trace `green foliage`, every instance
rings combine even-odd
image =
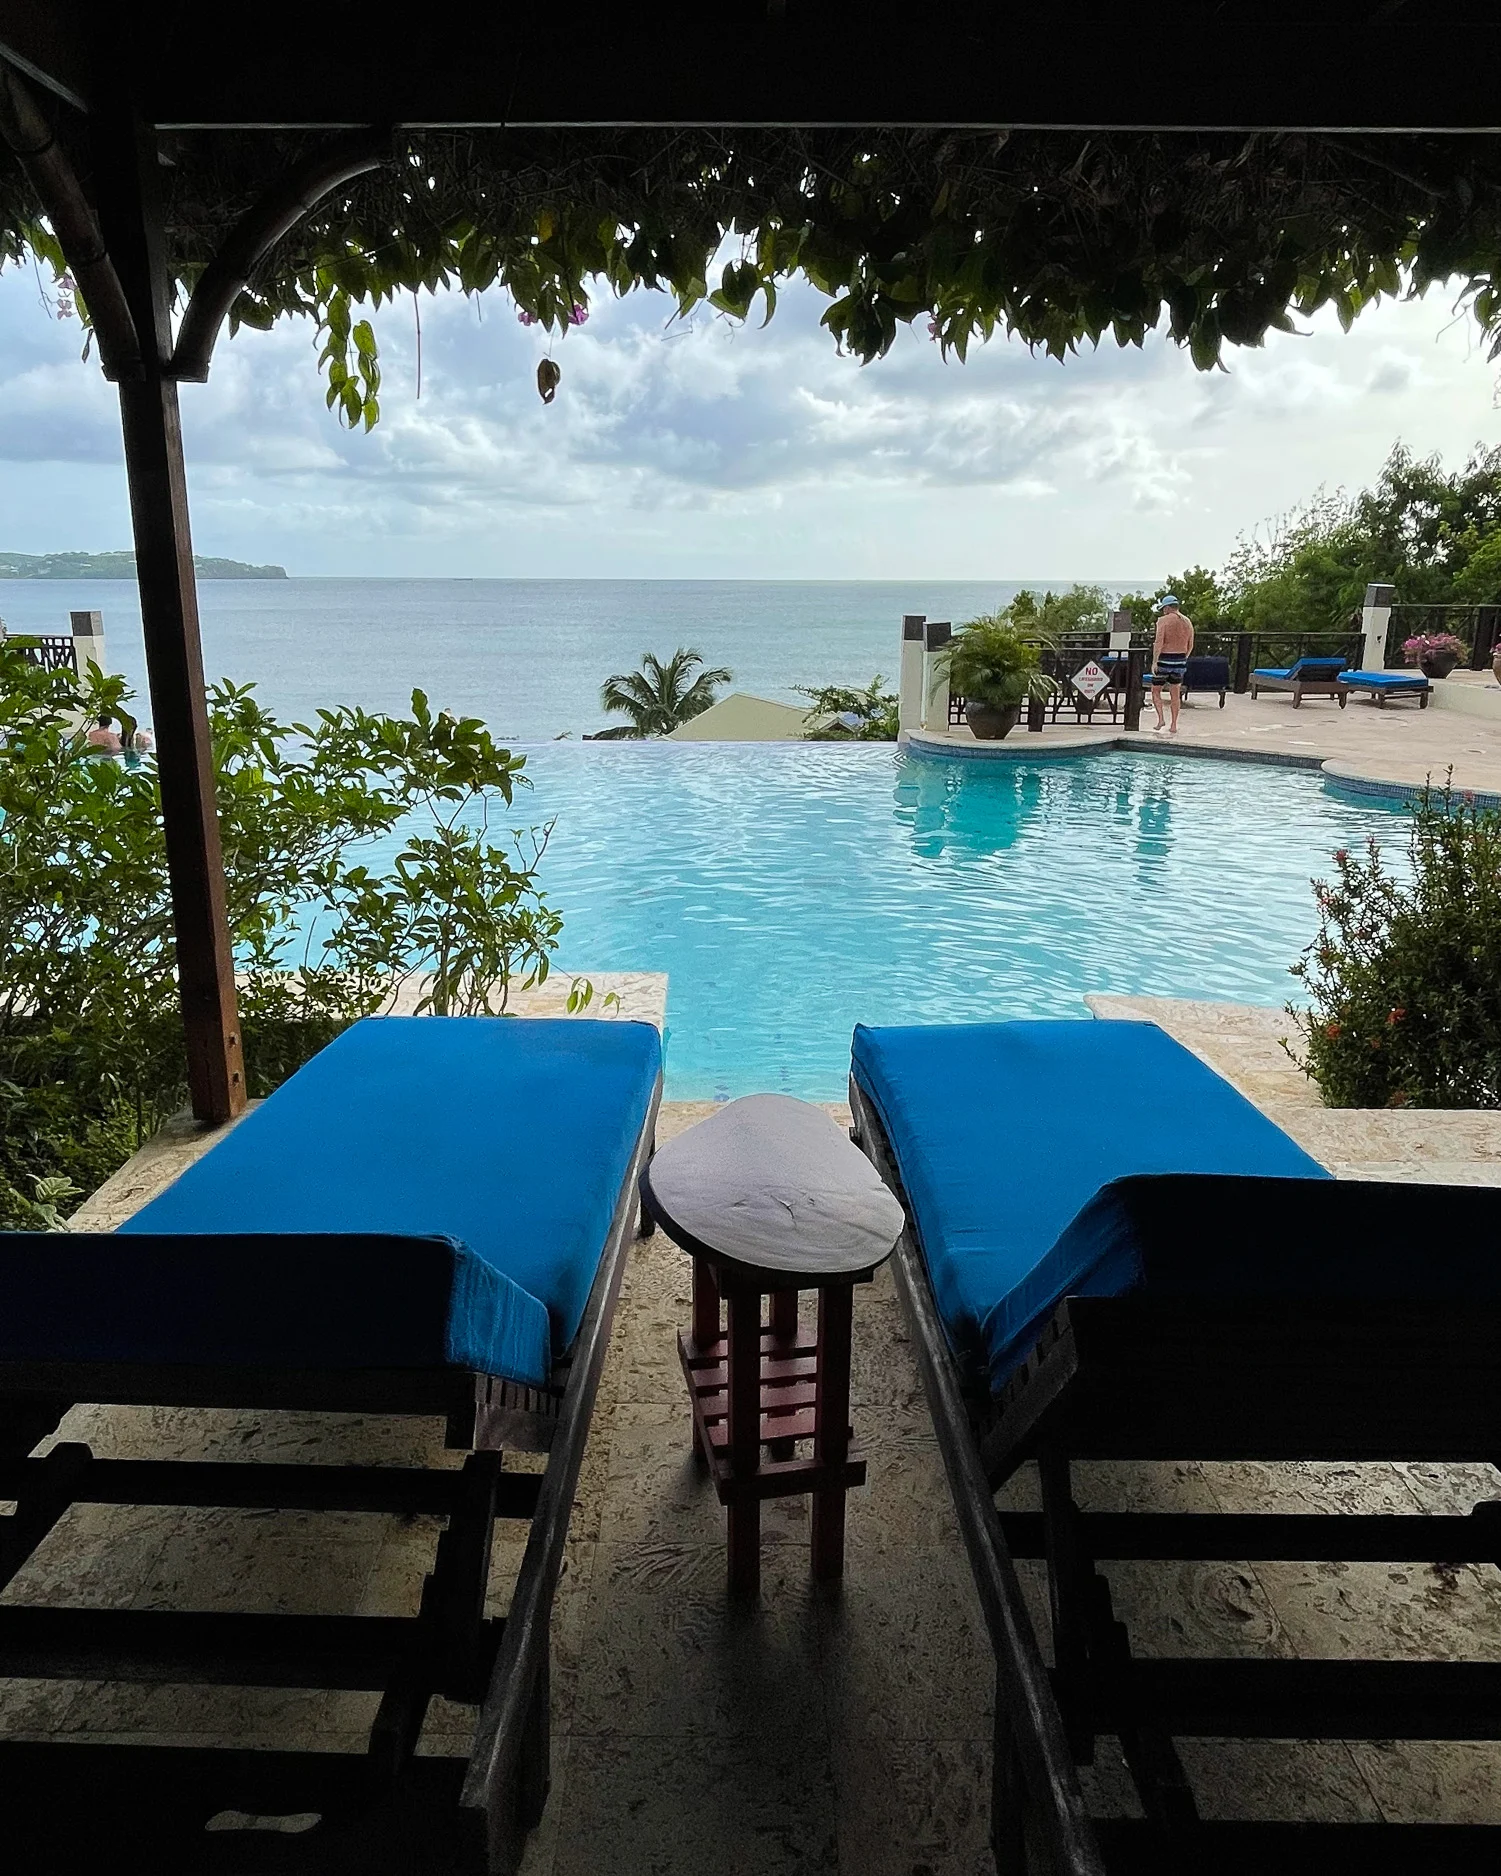
[[[601,707],[608,712],[625,716],[629,721],[599,733],[595,740],[635,739],[665,735],[713,705],[717,688],[732,681],[733,673],[725,667],[702,668],[704,660],[698,649],[679,647],[665,662],[652,653],[645,654],[637,671],[609,676],[600,687]]]
[[[1040,597],[1028,589],[1022,589],[996,617],[1009,624],[1024,636],[1055,645],[1065,634],[1107,630],[1111,606],[1103,588],[1076,584],[1065,593],[1055,595],[1050,589]]]
[[[1300,1065],[1316,1081],[1329,1106],[1501,1107],[1501,812],[1481,811],[1448,791],[1424,794],[1413,810],[1409,841],[1411,881],[1402,881],[1390,869],[1373,837],[1362,856],[1336,851],[1334,880],[1314,882],[1319,918],[1319,933],[1292,972],[1307,985],[1310,1001],[1306,1012],[1289,1007],[1303,1038]]]
[[[1228,624],[1227,603],[1215,574],[1201,566],[1195,566],[1182,574],[1165,579],[1151,595],[1127,594],[1121,596],[1117,609],[1129,612],[1134,630],[1150,635],[1154,631],[1160,603],[1169,595],[1177,596],[1182,612],[1201,630]]]
[[[1039,642],[1010,623],[1007,612],[981,616],[961,626],[953,638],[944,663],[951,691],[969,700],[999,708],[1015,707],[1034,697],[1050,696],[1056,682],[1041,671]]]
[[[544,980],[561,923],[535,882],[548,828],[491,833],[491,816],[524,784],[523,759],[497,746],[479,721],[433,712],[419,691],[405,720],[348,708],[320,711],[314,725],[280,724],[256,702],[251,686],[219,685],[211,695],[210,715],[225,865],[227,917],[235,949],[248,1090],[264,1094],[349,1022],[380,1007],[403,981],[415,979],[417,1008],[456,1013],[503,1010],[511,987]],[[155,767],[89,757],[79,727],[102,716],[129,719],[123,679],[39,670],[13,644],[0,646],[0,1221],[27,1223],[43,1199],[36,1181],[61,1176],[90,1191],[183,1099],[186,1076],[175,980],[175,947]],[[359,857],[360,841],[395,831],[406,835],[388,870]]]
[[[1501,446],[1473,453],[1461,470],[1446,472],[1437,456],[1419,459],[1399,443],[1393,448],[1374,486],[1352,497],[1320,490],[1304,505],[1241,537],[1225,568],[1217,574],[1198,566],[1164,581],[1151,597],[1128,593],[1119,602],[1139,631],[1151,630],[1160,598],[1172,591],[1198,630],[1238,629],[1295,634],[1337,631],[1353,626],[1369,583],[1393,583],[1403,604],[1501,603]]]
[[[1489,138],[1059,130],[674,128],[670,129],[407,130],[394,137],[390,163],[326,197],[287,234],[231,311],[231,325],[265,329],[289,313],[316,321],[331,405],[350,426],[376,420],[379,384],[373,331],[366,344],[353,311],[447,285],[473,295],[498,286],[548,332],[563,333],[597,295],[647,287],[670,293],[683,314],[705,304],[726,318],[771,317],[781,282],[801,275],[829,300],[823,323],[838,344],[865,362],[886,353],[903,324],[928,324],[946,357],[1002,330],[1056,359],[1103,342],[1140,346],[1150,330],[1165,330],[1201,370],[1330,304],[1345,325],[1377,301],[1453,280],[1494,354],[1501,346],[1501,154]],[[182,288],[190,288],[243,208],[321,140],[311,134],[177,130],[163,169],[169,262]],[[0,150],[0,265],[34,254],[62,280],[67,265],[16,161]],[[59,136],[87,172],[84,129],[60,113]]]
[[[798,687],[799,694],[807,698],[815,715],[824,721],[805,731],[806,739],[836,741],[895,741],[898,734],[899,699],[896,694],[884,690],[884,678],[878,673],[864,690],[844,686]],[[832,720],[840,717],[854,718],[853,724]]]

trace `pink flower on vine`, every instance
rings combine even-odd
[[[525,308],[518,308],[517,315],[518,322],[524,326],[530,327],[540,323],[538,315]]]
[[[936,316],[931,318],[928,323],[928,330],[930,338],[936,341],[940,339],[941,334],[938,320]]]
[[[568,317],[568,323],[572,326],[580,326],[587,322],[589,315],[589,309],[584,305],[574,302]]]

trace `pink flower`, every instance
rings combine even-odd
[[[1348,858],[1348,849],[1335,850],[1333,857],[1334,861],[1338,864],[1344,864]]]
[[[1392,1026],[1402,1021],[1406,1015],[1405,1007],[1395,1007],[1388,1013],[1388,1025]]]
[[[524,326],[533,326],[539,323],[539,316],[524,308],[518,308],[517,315],[518,322]]]
[[[936,341],[940,338],[940,330],[939,323],[936,317],[931,317],[928,323],[928,330],[930,338]]]
[[[1341,1026],[1338,1022],[1325,1025],[1325,1033],[1328,1039],[1333,1040],[1337,1039],[1341,1033]]]
[[[589,311],[586,306],[576,303],[572,307],[568,317],[568,323],[573,326],[580,326],[587,322]]]

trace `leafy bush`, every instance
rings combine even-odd
[[[1373,838],[1362,857],[1343,850],[1334,854],[1336,878],[1313,883],[1319,912],[1319,933],[1292,972],[1309,987],[1309,1009],[1290,1009],[1303,1036],[1302,1068],[1315,1080],[1329,1106],[1501,1107],[1501,812],[1481,811],[1447,791],[1425,794],[1414,807],[1409,838],[1411,882],[1394,876]]]
[[[1016,707],[1034,696],[1047,696],[1054,687],[1054,680],[1041,672],[1039,643],[1016,628],[1004,614],[983,615],[958,628],[945,660],[951,691],[968,700],[1003,709]]]
[[[1011,627],[1025,637],[1053,645],[1066,633],[1103,632],[1108,629],[1110,604],[1104,588],[1078,584],[1058,595],[1047,589],[1040,597],[1030,589],[1022,588],[1002,611],[990,616]]]
[[[536,885],[549,828],[491,833],[490,816],[526,784],[522,759],[496,746],[481,722],[433,713],[419,691],[405,720],[347,708],[321,711],[313,726],[280,724],[255,701],[252,688],[221,685],[211,693],[210,716],[248,1092],[263,1095],[350,1022],[380,1007],[402,982],[416,978],[417,1008],[441,1012],[503,1011],[510,986],[545,979],[561,922]],[[96,1186],[183,1100],[186,1074],[175,978],[175,944],[155,767],[88,756],[82,728],[102,716],[128,717],[124,680],[39,670],[16,647],[0,644],[0,1223],[35,1224],[38,1207],[74,1195],[38,1183],[62,1177],[84,1192]],[[394,831],[410,814],[411,830],[388,869],[349,853],[352,842]]]
[[[878,672],[864,691],[845,686],[797,687],[801,695],[809,699],[814,715],[824,720],[804,733],[809,740],[851,740],[896,741],[899,727],[899,700],[896,694],[884,690],[884,678]]]

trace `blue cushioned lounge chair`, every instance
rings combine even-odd
[[[0,1536],[0,1585],[9,1580],[72,1502],[256,1506],[416,1514],[448,1519],[416,1617],[217,1615],[0,1606],[0,1672],[4,1675],[370,1689],[382,1697],[365,1756],[6,1744],[0,1762],[41,1820],[31,1863],[20,1808],[8,1799],[7,1840],[26,1868],[61,1868],[102,1855],[124,1826],[144,1860],[141,1831],[186,1833],[191,1869],[263,1867],[207,1860],[203,1823],[216,1812],[317,1814],[317,1827],[274,1839],[274,1868],[499,1870],[512,1867],[548,1789],[548,1627],[574,1492],[660,1098],[661,1048],[655,1028],[635,1022],[424,1017],[367,1019],[318,1054],[115,1235],[0,1234],[0,1495],[17,1503]],[[96,1460],[74,1443],[28,1457],[75,1401],[440,1417],[462,1467],[418,1468]],[[507,1618],[483,1614],[495,1518],[528,1519],[531,1531]],[[424,1716],[434,1695],[480,1707],[468,1760],[415,1755]],[[504,1445],[550,1453],[545,1471],[501,1471]],[[179,1868],[166,1850],[139,1867]]]
[[[1254,701],[1261,690],[1291,692],[1293,707],[1298,707],[1305,695],[1335,697],[1340,695],[1337,682],[1339,675],[1346,669],[1347,661],[1344,657],[1304,657],[1288,667],[1266,667],[1253,669],[1250,675],[1250,694]]]
[[[928,1029],[856,1029],[850,1085],[856,1136],[908,1211],[894,1265],[998,1668],[992,1832],[998,1867],[1069,1872],[1480,1868],[1494,1865],[1499,1835],[1482,1827],[1201,1822],[1177,1738],[1494,1738],[1501,1668],[1492,1662],[1137,1658],[1097,1559],[1307,1559],[1496,1562],[1501,1505],[1454,1517],[1080,1511],[1071,1467],[1088,1460],[1495,1461],[1501,1441],[1501,1191],[1337,1181],[1227,1084],[1153,1025],[1107,1022],[1024,1022]],[[1140,1821],[1090,1819],[1074,1769],[1106,1734],[1119,1739],[1142,1804]],[[1015,1556],[1048,1559],[1052,1666],[1046,1667],[1013,1566]],[[993,1491],[1023,1464],[1036,1462],[1042,1510],[998,1512]]]
[[[1376,707],[1382,708],[1391,697],[1416,697],[1422,710],[1427,708],[1432,688],[1429,679],[1420,672],[1360,670],[1343,672],[1338,679],[1338,699],[1340,707],[1344,708],[1350,694],[1357,691],[1365,693]]]

